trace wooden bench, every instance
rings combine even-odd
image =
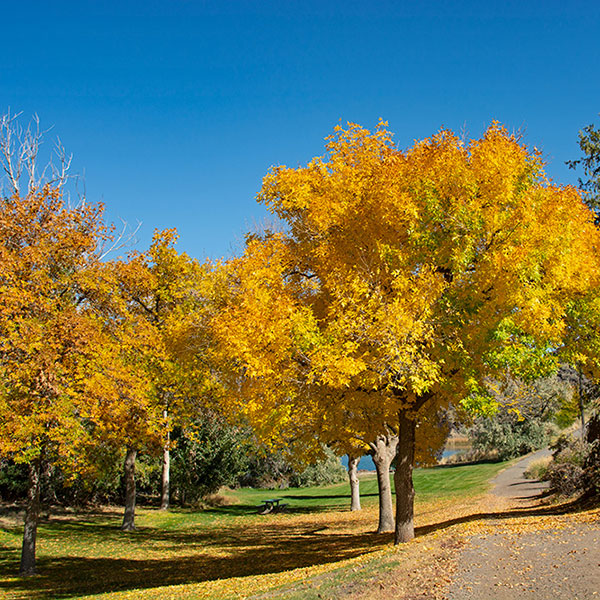
[[[278,498],[273,499],[268,499],[263,501],[258,510],[259,514],[267,514],[272,513],[283,512],[288,505],[289,504],[280,502],[284,499]]]

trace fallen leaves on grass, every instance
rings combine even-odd
[[[55,598],[62,595],[80,598],[122,600],[241,598],[277,597],[277,590],[302,584],[304,589],[323,588],[322,598],[388,598],[392,590],[397,598],[413,598],[402,581],[410,581],[411,590],[429,590],[429,598],[442,597],[462,541],[470,536],[502,531],[531,531],[556,528],[573,521],[590,522],[599,519],[599,509],[567,514],[553,514],[544,510],[561,513],[559,508],[533,508],[516,510],[494,504],[486,497],[478,500],[421,502],[417,504],[417,539],[409,544],[393,548],[391,534],[376,535],[377,509],[373,507],[357,512],[343,511],[269,515],[249,515],[208,518],[194,513],[163,513],[153,510],[140,510],[138,518],[139,530],[131,534],[119,532],[119,514],[86,515],[81,522],[76,515],[43,523],[40,529],[39,576],[28,579],[9,577],[18,567],[19,530],[9,527],[2,533],[0,558],[0,597],[15,599]]]

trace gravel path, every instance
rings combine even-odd
[[[461,554],[459,572],[450,589],[449,600],[576,600],[600,599],[600,531],[598,526],[579,524],[564,529],[522,534],[499,534],[472,539],[470,545]]]
[[[600,599],[600,523],[567,523],[559,528],[533,532],[503,531],[502,521],[498,521],[498,534],[472,537],[458,559],[458,569],[448,592],[448,600],[577,600]],[[508,502],[512,501],[519,507],[526,505],[533,506],[539,502],[539,497],[547,488],[546,483],[524,479],[523,473],[530,463],[550,454],[548,450],[542,450],[527,457],[501,473],[493,481],[492,494]]]
[[[529,480],[524,478],[524,472],[531,463],[542,459],[551,456],[551,451],[548,449],[542,449],[525,457],[514,465],[506,469],[497,475],[491,482],[494,486],[492,490],[492,494],[506,498],[512,498],[522,500],[527,500],[536,498],[542,493],[548,489],[548,483],[536,480]]]

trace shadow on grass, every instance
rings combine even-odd
[[[326,495],[307,495],[279,493],[271,493],[270,495],[289,502],[284,511],[287,514],[303,514],[324,513],[343,510],[349,508],[350,504],[350,497],[348,494]],[[203,512],[210,515],[244,516],[258,514],[262,508],[262,504],[258,499],[256,504],[236,504],[205,509]],[[372,497],[378,497],[378,492],[373,493],[365,493],[361,494],[361,499]],[[301,506],[297,506],[291,503],[295,501],[312,502],[312,504]],[[339,503],[320,504],[319,502],[327,500],[335,500],[339,500]],[[265,496],[269,496],[268,492]]]
[[[203,513],[217,516],[221,515],[234,516],[248,516],[260,514],[261,505],[256,504],[250,505],[233,505],[229,506],[204,509]],[[283,510],[283,514],[310,514],[319,513],[338,512],[347,507],[345,503],[340,505],[320,506],[322,505],[306,506],[299,506],[289,505]],[[281,496],[282,499],[301,499],[297,496],[289,497],[285,496]],[[263,516],[269,517],[268,514]]]
[[[337,499],[344,500],[344,506],[349,505],[350,501],[350,495],[346,494],[342,494],[338,495],[282,495],[281,498],[293,500],[313,500],[317,501],[325,499]],[[361,498],[369,497],[374,496],[378,496],[378,493],[361,493]]]
[[[324,534],[325,528],[310,528],[307,524],[288,526],[272,522],[246,528],[228,529],[219,533],[218,537],[210,532],[180,533],[138,531],[133,534],[137,543],[159,544],[166,554],[171,550],[205,548],[210,545],[219,546],[220,552],[218,556],[202,553],[155,558],[143,558],[143,551],[136,559],[79,557],[41,558],[38,562],[39,576],[0,582],[0,596],[6,591],[19,598],[67,598],[81,595],[105,593],[114,591],[196,583],[220,579],[282,572],[302,567],[334,562],[358,556],[381,547],[390,540],[374,534]],[[0,555],[0,573],[16,572],[18,568],[18,552],[14,549],[6,549]],[[122,541],[122,533],[101,530],[104,541],[106,536],[119,535]]]
[[[225,525],[217,530],[199,525],[172,531],[147,527],[128,535],[120,532],[113,522],[88,522],[66,521],[44,524],[44,534],[59,540],[75,539],[88,545],[106,544],[103,554],[109,554],[112,543],[121,551],[131,542],[134,558],[89,557],[83,556],[41,557],[38,563],[39,576],[23,579],[0,580],[0,596],[7,592],[12,598],[65,598],[124,590],[144,589],[182,584],[191,584],[228,578],[278,573],[298,568],[337,562],[381,549],[392,542],[392,534],[328,532],[328,528],[309,521],[298,522],[272,519],[268,516],[245,523]],[[519,516],[558,515],[586,510],[591,506],[578,501],[562,505],[520,509],[503,512],[479,513],[416,528],[417,537],[465,522],[514,518]],[[16,548],[0,547],[0,574],[17,573],[19,553]],[[241,514],[255,514],[256,506],[243,506]],[[69,554],[69,547],[65,545],[64,554]],[[221,514],[230,507],[218,509]]]

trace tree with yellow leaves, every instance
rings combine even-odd
[[[570,299],[585,292],[597,275],[597,236],[590,213],[574,188],[554,186],[545,179],[540,158],[495,123],[481,137],[466,144],[446,129],[404,151],[397,150],[383,122],[372,133],[357,125],[337,127],[327,146],[328,154],[300,168],[276,167],[265,177],[259,199],[286,224],[286,232],[249,236],[244,256],[231,264],[233,291],[215,327],[244,376],[247,402],[243,410],[267,437],[278,431],[306,436],[311,427],[345,409],[373,415],[370,441],[382,434],[381,423],[389,423],[398,436],[394,481],[396,492],[395,542],[404,542],[414,537],[412,476],[418,419],[424,408],[475,395],[483,386],[484,378],[502,366],[490,358],[527,335],[542,347],[559,344],[564,331],[565,306]]]
[[[72,209],[62,200],[60,188],[45,185],[40,188],[33,187],[22,195],[17,192],[0,198],[0,455],[29,465],[29,483],[20,571],[24,576],[35,572],[35,545],[40,506],[40,481],[44,463],[53,462],[75,472],[82,469],[82,448],[90,436],[89,420],[94,396],[103,390],[94,385],[94,375],[106,358],[103,353],[104,329],[103,319],[89,299],[88,290],[97,286],[95,279],[99,258],[98,245],[107,234],[102,221],[102,208],[83,203]]]
[[[148,402],[145,411],[144,426],[136,426],[137,440],[132,436],[128,445],[128,473],[134,467],[136,447],[147,445],[144,439],[150,423],[158,424],[162,439],[162,472],[161,509],[168,509],[169,503],[170,432],[175,423],[180,423],[197,411],[197,404],[204,395],[210,394],[213,382],[206,364],[206,349],[207,341],[203,325],[210,307],[208,300],[208,279],[209,267],[176,250],[174,246],[178,236],[175,230],[155,231],[151,247],[144,253],[132,252],[127,261],[116,264],[119,290],[125,306],[124,319],[138,333],[137,340],[131,340],[131,346],[139,348],[137,353],[138,371],[144,374],[149,384]],[[133,491],[128,496],[130,506],[123,527],[127,530],[133,529]],[[140,348],[139,342],[146,336],[149,342]]]

